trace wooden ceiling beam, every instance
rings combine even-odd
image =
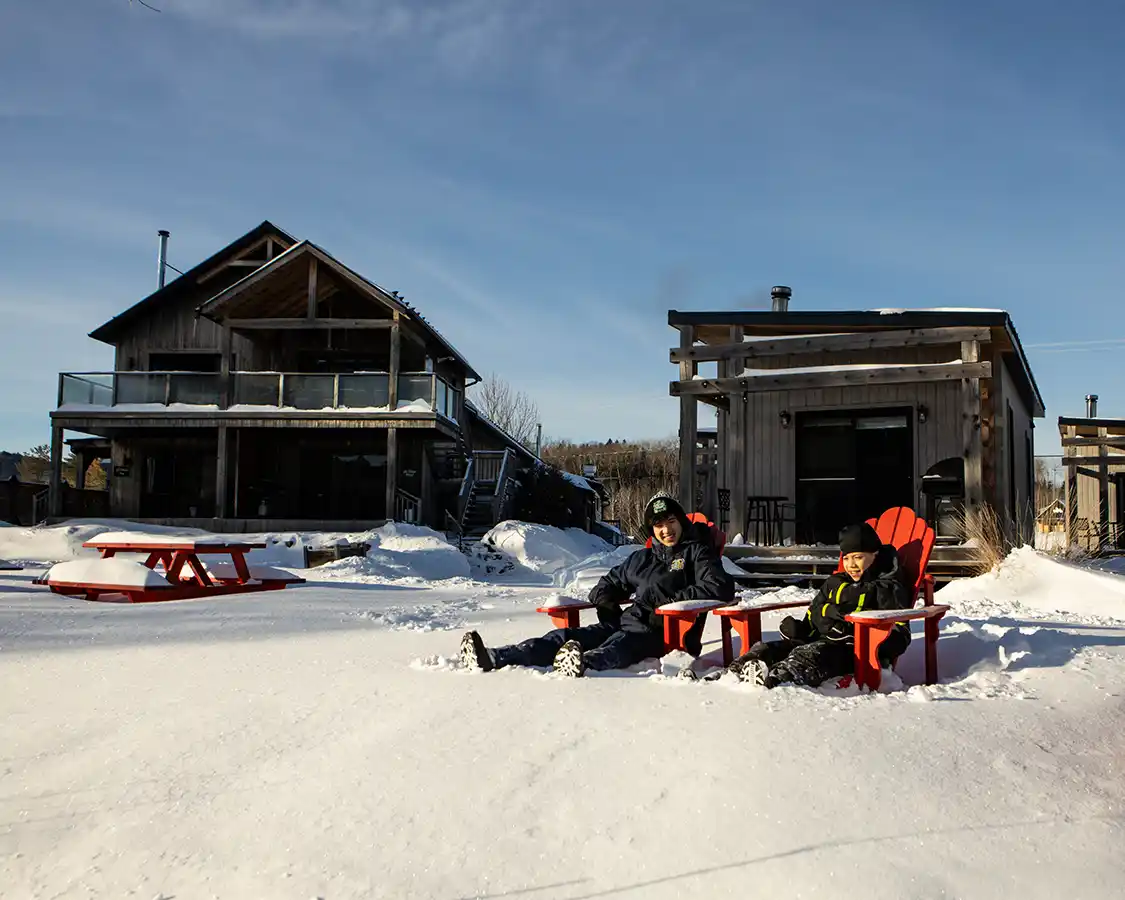
[[[670,392],[672,396],[691,395],[719,396],[727,394],[872,385],[951,381],[967,378],[991,378],[992,367],[990,362],[986,362],[888,366],[876,368],[827,369],[823,371],[789,371],[781,368],[774,373],[714,379],[703,379],[670,382]]]
[[[959,344],[965,341],[987,342],[990,338],[990,329],[981,327],[943,327],[804,336],[795,336],[764,340],[694,346],[690,348],[670,348],[671,363],[731,360],[735,358],[757,358],[814,353],[845,352],[929,345]]]

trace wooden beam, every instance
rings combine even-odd
[[[317,291],[318,261],[315,256],[310,255],[309,259],[308,280],[307,309],[307,318],[311,320],[316,318],[317,312]]]
[[[352,319],[330,318],[307,318],[225,319],[230,328],[238,331],[255,330],[304,330],[327,329],[370,329],[386,330],[395,326],[392,319]]]
[[[961,356],[963,364],[958,367],[962,370],[960,377],[962,381],[962,434],[964,469],[965,501],[967,511],[975,511],[984,501],[982,479],[981,402],[979,377],[991,377],[991,364],[979,362],[980,346],[976,340],[962,343]],[[987,366],[987,370],[982,372],[979,366]]]
[[[747,393],[740,390],[729,395],[729,410],[727,426],[728,439],[727,446],[723,451],[727,468],[727,487],[730,492],[730,520],[728,524],[728,535],[732,536],[743,531],[745,523],[747,486]],[[741,326],[730,326],[730,343],[738,343],[743,332]],[[728,361],[728,374],[731,369],[741,371],[744,366],[744,360],[738,356]]]
[[[62,515],[62,483],[63,433],[64,429],[60,427],[51,427],[51,456],[50,481],[48,487],[48,516],[55,517]]]
[[[1069,456],[1063,458],[1063,464],[1067,466],[1065,488],[1066,509],[1065,520],[1067,548],[1068,551],[1074,543],[1077,530],[1078,506],[1077,467],[1069,464],[1073,461],[1077,463],[1078,457]]]
[[[1011,475],[1015,460],[1010,458],[1007,409],[1009,404],[1003,385],[1003,366],[999,345],[994,343],[989,345],[992,376],[983,383],[978,380],[978,389],[982,393],[981,427],[983,495],[992,505],[1009,534],[1014,534],[1016,514],[1015,503],[1011,493]],[[988,408],[984,408],[985,387],[987,387]]]
[[[397,427],[387,428],[387,462],[385,502],[386,502],[385,518],[389,520],[394,519],[397,490]]]
[[[1125,454],[1108,454],[1104,456],[1085,456],[1063,457],[1061,463],[1064,467],[1101,466],[1103,459],[1106,466],[1125,466]],[[1098,469],[1092,467],[1088,473],[1097,477]]]
[[[823,371],[807,372],[779,369],[776,374],[748,375],[726,378],[671,382],[670,392],[674,397],[684,394],[705,395],[768,391],[944,381],[951,381],[967,378],[988,377],[991,373],[990,362],[906,365],[871,369],[827,369]]]
[[[810,336],[796,336],[765,340],[674,348],[670,349],[670,360],[674,363],[689,361],[717,361],[738,358],[757,358],[809,353],[844,352],[929,345],[957,344],[967,341],[988,341],[990,336],[989,328],[959,327],[924,328]]]
[[[220,518],[226,518],[227,512],[227,492],[229,449],[229,430],[227,426],[221,424],[218,428],[216,472],[215,479],[215,517]]]
[[[389,368],[388,391],[388,402],[389,408],[392,412],[397,408],[398,398],[398,378],[400,365],[401,347],[401,337],[400,314],[396,311],[393,315],[393,319],[390,334]]]
[[[1103,437],[1071,437],[1063,438],[1061,442],[1063,447],[1097,447],[1104,446],[1110,448],[1125,448],[1125,436],[1107,436]]]
[[[221,354],[220,359],[221,396],[220,401],[221,408],[226,408],[230,405],[232,394],[231,388],[232,354],[232,332],[230,326],[224,323],[221,328],[220,343]]]
[[[696,449],[698,426],[698,407],[694,395],[683,394],[680,398],[679,459],[679,501],[684,510],[690,512],[695,510]],[[679,364],[679,373],[681,381],[691,381],[697,369],[696,363],[685,360]],[[694,326],[680,326],[681,347],[690,348],[694,341]]]
[[[1099,447],[1098,466],[1098,475],[1099,523],[1098,542],[1099,550],[1109,545],[1110,527],[1110,500],[1108,458],[1108,449],[1104,444]],[[1099,428],[1098,437],[1107,437],[1106,428]]]

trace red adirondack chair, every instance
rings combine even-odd
[[[724,605],[719,601],[698,600],[672,604],[658,608],[657,612],[662,617],[664,625],[664,653],[684,649],[684,638],[699,616],[711,610],[720,608]],[[553,606],[537,608],[537,612],[548,614],[553,626],[557,628],[575,628],[579,626],[579,617],[581,610],[593,608],[593,604],[578,600]],[[726,543],[726,535],[713,524],[703,513],[695,512],[687,514],[688,521],[706,524],[720,560]],[[645,547],[652,547],[652,537],[648,538]],[[633,600],[625,600],[622,604],[628,604]]]
[[[855,625],[856,681],[875,690],[879,685],[881,678],[877,651],[896,623],[919,619],[925,619],[925,682],[932,685],[937,679],[937,643],[940,619],[950,607],[934,604],[934,578],[925,571],[935,540],[934,529],[907,507],[895,507],[887,510],[876,519],[866,520],[876,531],[883,542],[896,548],[904,580],[913,587],[913,598],[916,605],[920,593],[923,600],[922,606],[911,610],[858,612],[845,617]],[[837,571],[842,571],[842,556]]]

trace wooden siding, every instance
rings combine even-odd
[[[960,384],[931,383],[916,385],[897,385],[769,392],[749,395],[745,404],[746,494],[784,495],[793,500],[796,496],[796,414],[800,412],[909,407],[913,412],[915,495],[920,491],[922,474],[942,459],[961,456],[960,426],[961,404]],[[919,404],[928,407],[927,423],[917,424],[916,414]],[[731,472],[720,466],[721,487],[731,487]],[[785,410],[794,418],[788,427],[783,426],[780,415]],[[730,440],[729,422],[719,440]]]

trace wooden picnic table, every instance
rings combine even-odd
[[[44,581],[55,593],[84,595],[94,601],[104,594],[125,594],[131,602],[182,599],[246,592],[283,589],[290,584],[303,583],[304,579],[274,567],[247,564],[247,552],[267,547],[264,542],[120,533],[105,533],[85,542],[82,546],[100,551],[100,559],[57,564],[44,577]],[[147,554],[142,569],[119,564],[118,554],[142,554]],[[205,567],[200,556],[228,556],[231,562],[219,561]],[[155,571],[158,563],[163,570],[163,578]],[[100,565],[112,561],[118,564]]]

